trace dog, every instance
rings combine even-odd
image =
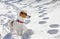
[[[24,20],[28,17],[30,18],[32,16],[27,15],[27,11],[26,13],[23,9],[18,15],[17,19],[15,20],[10,20],[10,32],[13,34],[21,36],[25,33],[24,32],[28,31],[27,30],[27,28],[24,24]]]

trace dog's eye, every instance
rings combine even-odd
[[[28,15],[26,14],[25,14],[26,16]]]

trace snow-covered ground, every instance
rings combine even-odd
[[[1,37],[1,39],[3,39],[4,38],[4,39],[14,39],[14,38],[11,38],[11,34],[8,34],[10,31],[9,31],[9,25],[8,24],[9,24],[9,19],[13,19],[16,20],[17,17],[17,15],[21,10],[26,10],[29,16],[30,15],[31,17],[30,19],[26,19],[26,22],[29,22],[25,24],[28,29],[32,29],[33,30],[33,34],[29,38],[25,38],[25,39],[60,39],[60,18],[59,17],[60,17],[60,1],[59,0],[34,0],[32,1],[32,0],[23,0],[23,1],[22,0],[0,0],[0,25],[1,27],[0,27],[0,34],[2,35],[0,37]],[[22,39],[21,36],[12,36],[12,37],[15,37],[15,39]],[[7,35],[7,36],[10,35],[10,37],[9,38],[6,37],[5,36]],[[8,35],[7,34],[8,34]],[[5,38],[4,37],[5,37]]]

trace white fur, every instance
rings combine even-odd
[[[12,34],[19,35],[21,36],[23,33],[24,35],[24,33],[27,29],[25,25],[24,27],[24,23],[20,23],[15,20],[16,21],[12,20],[11,21],[11,22],[14,21],[13,23],[13,27],[10,22],[10,30]],[[24,22],[25,19],[19,16],[18,15],[17,19]],[[23,30],[22,31],[22,29],[23,29]]]

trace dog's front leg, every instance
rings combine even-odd
[[[22,36],[23,32],[23,26],[19,26],[21,27],[17,30],[18,35],[21,36]]]

